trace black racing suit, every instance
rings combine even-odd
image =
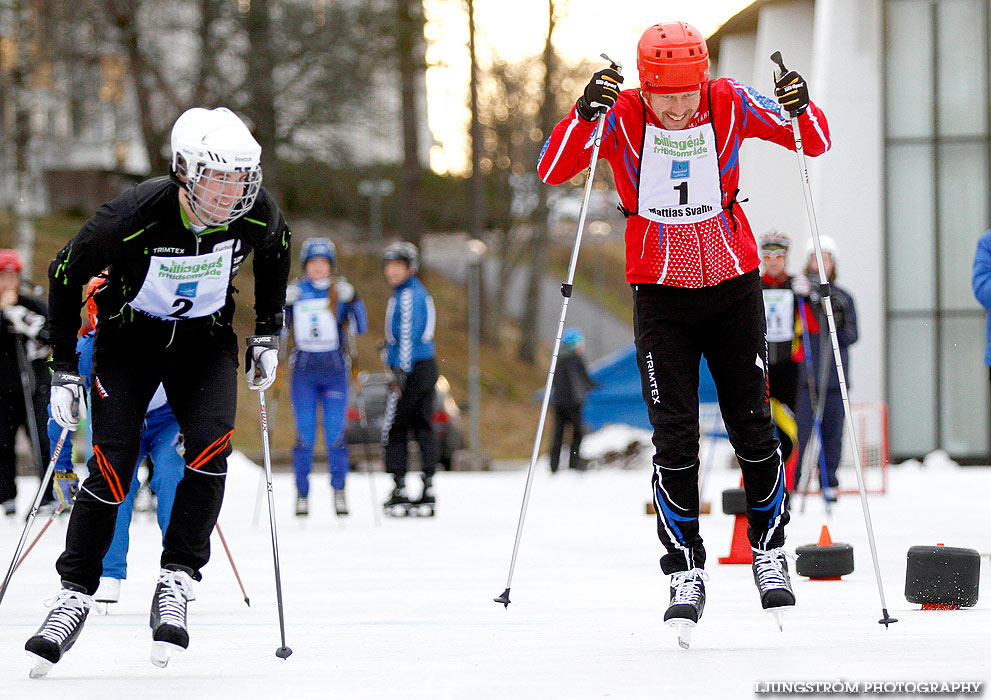
[[[278,334],[290,264],[290,233],[281,212],[263,188],[249,213],[228,225],[194,232],[180,207],[178,186],[166,177],[145,181],[101,207],[50,264],[50,316],[46,331],[53,350],[52,369],[77,371],[76,345],[81,289],[92,276],[109,267],[108,287],[100,293],[91,396],[93,455],[88,464],[90,476],[82,483],[69,521],[65,551],[56,563],[61,579],[95,593],[102,570],[102,561],[113,536],[117,507],[126,495],[137,460],[141,428],[148,403],[161,381],[184,436],[186,471],[179,484],[161,559],[162,565],[177,564],[191,568],[197,580],[210,555],[209,539],[221,506],[236,407],[238,354],[237,340],[231,324],[234,308],[232,279],[248,254],[254,249],[256,335]]]
[[[698,390],[700,357],[705,356],[717,390],[722,417],[742,471],[747,498],[748,536],[752,547],[763,550],[782,547],[789,514],[780,451],[771,420],[766,367],[765,318],[757,269],[743,275],[697,289],[651,284],[633,283],[635,341],[644,397],[654,432],[653,488],[659,537],[668,551],[659,561],[665,574],[704,566],[706,555],[699,529],[699,407]]]

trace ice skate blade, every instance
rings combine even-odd
[[[167,642],[153,641],[151,651],[150,659],[153,664],[160,668],[165,668],[168,664],[173,653],[184,651],[184,648]]]
[[[666,622],[668,626],[675,627],[677,633],[679,646],[684,649],[688,649],[690,646],[692,632],[697,623],[684,619],[673,619]]]
[[[769,608],[764,611],[772,614],[778,627],[779,631],[783,631],[783,624],[785,617],[785,613],[795,606],[777,606],[779,607]]]
[[[32,666],[29,672],[29,677],[32,679],[40,679],[46,677],[47,675],[54,665],[52,662],[31,652],[26,652],[28,658],[32,660]]]

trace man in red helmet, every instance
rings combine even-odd
[[[45,364],[50,348],[36,340],[47,315],[45,302],[26,291],[21,279],[23,265],[20,255],[13,249],[0,249],[0,506],[6,516],[14,516],[17,491],[15,477],[16,472],[15,439],[18,430],[22,425],[29,434],[34,452],[32,461],[36,462],[41,476],[45,473],[49,456],[48,442],[35,429],[45,426],[49,396],[49,374]],[[43,489],[42,507],[46,510],[54,507],[50,486]],[[29,402],[33,409],[31,416],[26,412]]]
[[[799,74],[790,71],[777,82],[775,93],[780,104],[729,78],[710,80],[707,45],[700,31],[685,22],[657,23],[645,31],[637,47],[640,88],[620,91],[621,75],[611,68],[596,72],[572,110],[554,129],[540,156],[538,172],[546,184],[561,184],[589,166],[595,121],[601,110],[608,112],[599,155],[610,162],[626,219],[626,277],[633,287],[635,339],[644,397],[654,430],[653,490],[659,538],[668,552],[661,558],[662,572],[671,575],[671,603],[664,620],[677,627],[684,646],[704,607],[705,552],[699,532],[698,386],[700,359],[705,356],[717,387],[722,415],[743,472],[748,504],[749,537],[754,557],[754,576],[764,609],[777,613],[794,604],[783,543],[788,514],[782,462],[771,419],[767,393],[765,325],[756,241],[738,202],[739,148],[744,138],[755,137],[795,149],[789,117],[797,116],[806,153],[816,157],[830,146],[825,116],[809,99],[807,86]]]

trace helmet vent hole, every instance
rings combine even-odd
[[[673,58],[673,52],[671,51],[667,51],[667,58]]]

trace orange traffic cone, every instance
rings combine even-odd
[[[747,534],[748,526],[748,522],[746,514],[737,514],[735,522],[730,551],[729,555],[718,559],[720,564],[752,564],[752,549]]]
[[[823,547],[826,546],[831,546],[833,543],[827,525],[823,525],[821,530],[820,537],[818,541],[817,546]]]

